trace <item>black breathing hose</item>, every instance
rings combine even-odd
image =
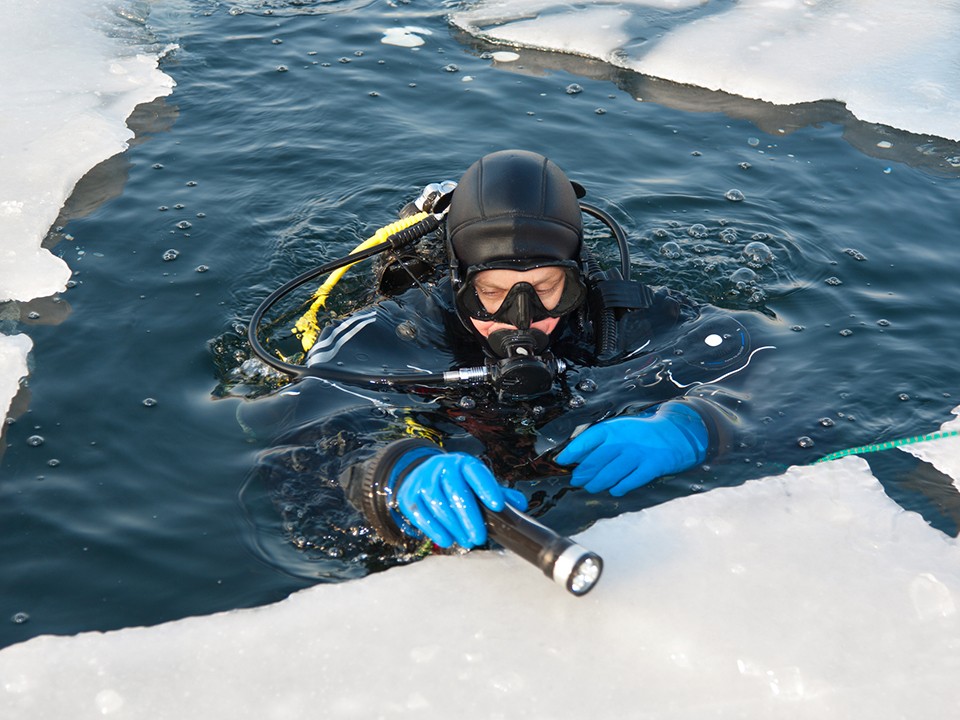
[[[620,255],[620,274],[623,279],[629,281],[631,273],[630,262],[630,253],[626,235],[619,223],[607,212],[599,208],[588,203],[581,202],[580,206],[582,210],[600,220],[604,223],[613,234],[618,244]]]
[[[425,236],[439,227],[440,219],[435,215],[430,215],[422,220],[389,236],[384,242],[329,262],[302,274],[285,283],[265,298],[252,315],[247,330],[248,341],[253,352],[261,361],[279,371],[296,378],[318,377],[336,381],[365,384],[436,384],[444,381],[444,374],[410,374],[388,377],[327,368],[321,370],[287,362],[273,356],[261,343],[258,334],[259,325],[266,312],[281,299],[299,287],[320,276],[389,250],[397,250]]]
[[[616,357],[619,350],[619,335],[617,318],[614,310],[602,305],[595,319],[595,349],[598,361],[605,362]],[[580,202],[583,211],[601,220],[613,233],[617,241],[621,256],[620,273],[623,280],[630,281],[630,259],[626,236],[619,224],[606,212],[592,205]],[[589,281],[598,282],[605,279],[606,275],[601,269],[598,262],[585,250],[585,265]]]

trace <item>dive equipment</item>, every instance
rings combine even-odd
[[[537,265],[524,264],[522,270],[526,271],[546,267],[559,267],[564,271],[562,293],[557,304],[547,310],[533,286],[525,282],[516,283],[508,292],[496,310],[488,311],[479,296],[474,282],[478,274],[487,270],[504,269],[515,269],[510,264],[500,263],[472,268],[465,281],[456,292],[455,300],[459,313],[483,321],[494,321],[521,327],[550,317],[558,318],[570,313],[581,305],[588,291],[583,283],[579,266],[575,261],[553,262]]]
[[[546,576],[576,596],[584,595],[595,586],[602,572],[603,562],[601,557],[543,525],[508,503],[499,511],[491,511],[482,503],[478,503],[490,538],[541,569]],[[409,531],[412,527],[396,509],[396,497],[400,487],[412,470],[442,451],[436,444],[420,438],[407,438],[389,444],[366,463],[361,483],[361,508],[371,526],[384,541],[397,545],[409,543],[411,539]]]
[[[426,216],[398,230],[395,224],[388,225],[372,237],[383,237],[382,241],[372,244],[366,242],[349,254],[303,273],[284,284],[265,298],[252,315],[247,330],[247,337],[253,354],[265,364],[294,378],[315,377],[344,383],[383,387],[410,386],[424,387],[492,383],[502,398],[532,397],[550,389],[554,379],[565,372],[566,366],[562,359],[550,356],[540,357],[548,339],[534,330],[522,342],[510,335],[490,334],[499,358],[491,359],[485,366],[461,368],[437,373],[367,374],[330,366],[314,367],[293,363],[268,351],[261,342],[259,335],[260,325],[267,312],[280,301],[311,280],[381,254],[391,253],[400,259],[404,250],[439,228],[449,208],[455,182],[427,184],[419,198],[404,209],[408,213],[428,212]],[[615,237],[620,253],[620,270],[603,273],[595,262],[588,260],[589,293],[603,304],[610,302],[618,306],[647,307],[653,296],[647,286],[629,281],[630,261],[625,233],[613,217],[603,210],[582,201],[577,204],[583,211],[601,221]],[[597,354],[604,348],[617,348],[617,308],[600,308],[595,317]],[[326,283],[312,297],[311,311],[325,303],[333,284]],[[633,300],[610,290],[628,285],[638,286]],[[575,261],[559,259],[552,264],[575,266]],[[582,301],[574,296],[571,306]],[[610,350],[610,359],[616,355],[616,350]]]

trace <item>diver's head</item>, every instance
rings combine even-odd
[[[488,154],[472,165],[461,178],[452,197],[447,218],[447,243],[458,315],[466,327],[488,342],[495,355],[506,356],[503,346],[504,333],[515,335],[517,331],[532,338],[535,353],[544,350],[560,318],[578,308],[586,294],[580,262],[583,233],[579,198],[583,193],[554,162],[533,152],[510,150]]]

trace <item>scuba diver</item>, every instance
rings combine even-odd
[[[291,403],[283,415],[283,433],[261,460],[282,498],[294,473],[315,504],[350,505],[327,524],[349,542],[371,529],[381,540],[400,548],[428,540],[441,548],[482,546],[489,540],[484,518],[510,507],[527,510],[524,481],[568,476],[569,487],[620,497],[657,479],[698,467],[737,444],[737,416],[745,397],[720,387],[719,381],[739,380],[757,352],[745,325],[730,314],[699,305],[681,294],[630,279],[629,253],[621,230],[607,213],[580,201],[586,192],[547,157],[528,151],[508,150],[487,154],[468,168],[458,182],[431,184],[400,215],[428,216],[427,230],[436,229],[438,264],[421,245],[402,237],[379,256],[379,299],[367,307],[301,335],[306,355],[303,365],[278,362],[275,354],[258,353],[265,362],[299,378],[277,394]],[[584,212],[606,223],[620,243],[621,268],[603,271],[584,240]],[[251,344],[258,349],[259,310],[250,324]]]

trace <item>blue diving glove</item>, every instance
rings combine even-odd
[[[493,511],[501,511],[506,503],[524,511],[527,506],[526,498],[518,491],[501,486],[487,467],[477,458],[464,453],[436,453],[410,471],[401,484],[397,496],[398,509],[408,520],[439,546],[448,547],[455,543],[466,549],[486,543],[487,531],[477,500]]]
[[[662,404],[653,415],[620,417],[603,421],[587,429],[570,442],[555,458],[562,465],[577,464],[572,474],[571,485],[581,487],[592,493],[609,490],[611,495],[619,497],[661,476],[685,470],[705,460],[709,442],[707,429],[699,414],[687,405],[675,402]]]

